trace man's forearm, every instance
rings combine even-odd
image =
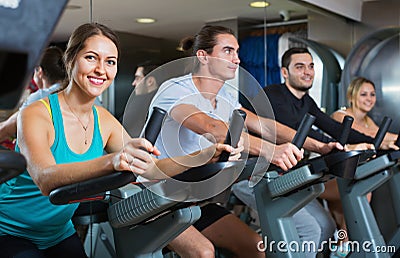
[[[274,145],[271,143],[258,137],[253,136],[248,134],[246,134],[247,139],[244,140],[244,147],[247,152],[252,155],[265,157],[269,162],[272,158],[274,151]]]
[[[287,126],[276,121],[276,142],[280,144],[284,143],[291,142],[294,137],[296,133],[297,132],[293,129]]]

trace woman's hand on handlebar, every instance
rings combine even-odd
[[[367,143],[359,143],[357,144],[346,144],[344,149],[345,151],[360,150],[366,150],[371,149],[371,150],[375,149],[373,144]]]
[[[135,138],[128,142],[122,149],[122,150],[115,154],[112,161],[113,163],[113,168],[118,171],[131,171],[136,174],[140,175],[146,173],[152,166],[154,162],[151,154],[158,156],[160,155],[159,150],[155,147],[147,140],[143,138]]]
[[[396,140],[390,139],[388,139],[385,137],[381,144],[379,148],[383,150],[391,150],[389,149],[395,150],[399,150],[399,145],[398,147],[395,143]]]

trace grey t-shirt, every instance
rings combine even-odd
[[[155,145],[160,150],[161,154],[160,158],[180,156],[189,154],[200,149],[206,148],[212,144],[207,138],[194,132],[175,121],[170,115],[171,110],[176,106],[182,104],[187,104],[195,106],[198,109],[213,118],[228,122],[232,114],[233,110],[242,107],[239,103],[237,93],[233,90],[229,90],[229,86],[225,83],[216,96],[216,108],[213,107],[209,100],[203,97],[196,87],[192,79],[192,74],[188,74],[183,76],[171,79],[165,82],[161,85],[150,106],[149,112],[152,112],[154,106],[167,110],[168,114],[162,127]]]

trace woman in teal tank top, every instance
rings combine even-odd
[[[117,74],[117,64],[120,54],[118,40],[115,33],[103,25],[89,22],[78,27],[70,37],[64,58],[69,80],[64,90],[32,104],[22,111],[18,120],[17,133],[18,143],[16,149],[24,155],[27,161],[27,171],[0,186],[0,243],[1,257],[87,257],[72,225],[71,218],[78,204],[57,206],[50,204],[48,194],[55,188],[108,174],[114,171],[130,171],[143,177],[156,179],[174,175],[189,168],[179,164],[192,164],[199,155],[179,157],[172,159],[157,160],[150,154],[161,155],[146,139],[132,139],[118,121],[105,108],[94,106],[94,102],[111,84]],[[207,155],[211,154],[214,161],[224,150],[238,154],[243,148],[234,149],[226,145],[218,144],[202,151]],[[103,155],[105,149],[109,154]],[[160,173],[159,168],[165,173]]]

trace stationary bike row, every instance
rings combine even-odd
[[[227,161],[229,154],[222,154],[224,160],[215,163],[193,168],[171,179],[162,180],[143,188],[130,184],[136,180],[131,172],[116,172],[106,176],[66,186],[53,190],[50,195],[50,202],[59,205],[96,199],[108,199],[110,205],[107,211],[108,219],[113,231],[115,250],[115,256],[120,258],[129,257],[162,257],[162,249],[173,239],[195,222],[201,215],[200,208],[195,203],[193,194],[202,189],[196,189],[196,184],[186,184],[183,188],[181,182],[201,181],[212,177],[218,173],[222,173],[224,180],[234,181],[246,165],[246,160]],[[144,137],[154,144],[161,126],[165,111],[155,108],[146,128]],[[244,123],[245,113],[235,109],[227,137],[233,146],[237,145]],[[265,169],[267,162],[265,162],[265,166],[260,169]],[[256,164],[248,162],[252,166]],[[106,192],[111,190],[111,194]]]
[[[400,206],[398,200],[400,200],[400,179],[399,156],[400,154],[398,150],[388,159],[397,163],[394,166],[390,167],[391,176],[387,183],[380,188],[386,187],[379,190],[387,190],[391,196],[384,195],[384,203],[380,202],[379,196],[380,192],[375,191],[374,196],[378,197],[376,201],[386,207],[383,208],[385,214],[393,216],[392,220],[384,216],[380,217],[377,213],[376,209],[377,207],[375,205],[376,222],[379,222],[380,228],[386,242],[387,246],[394,246],[395,249],[393,257],[400,257]],[[384,232],[383,228],[385,227],[390,228],[390,232]],[[400,146],[399,137],[395,145]],[[388,207],[390,207],[392,211],[388,211]],[[396,156],[393,160],[393,156]]]
[[[353,179],[345,178],[338,178],[337,182],[341,198],[345,218],[348,230],[349,239],[353,242],[352,247],[353,251],[349,257],[389,257],[400,254],[400,224],[398,224],[392,236],[387,237],[385,240],[380,230],[372,208],[366,197],[368,193],[372,192],[389,180],[394,184],[400,185],[400,179],[398,171],[398,162],[400,158],[400,151],[396,150],[391,150],[387,151],[379,151],[375,157],[364,163],[360,164],[357,168]],[[390,125],[392,119],[385,117],[379,129],[386,132]],[[392,200],[399,200],[400,192],[392,191]],[[400,219],[400,205],[395,205],[396,216]],[[398,135],[395,145],[400,146],[400,139]],[[379,135],[379,130],[376,137],[384,137],[384,134]],[[375,144],[376,149],[380,146]]]
[[[396,164],[390,168],[391,176],[389,180],[377,191],[373,193],[374,198],[370,204],[374,206],[375,219],[378,224],[382,234],[386,242],[389,247],[394,247],[394,250],[392,249],[394,253],[393,257],[400,257],[400,206],[398,201],[400,198],[400,177],[399,158],[397,157],[395,158]],[[400,146],[398,143],[395,145]],[[398,155],[398,152],[395,154]]]
[[[266,172],[255,186],[254,193],[255,191],[257,206],[263,238],[269,242],[264,243],[267,257],[303,257],[308,250],[302,250],[302,246],[292,218],[293,215],[311,201],[318,197],[324,190],[324,183],[334,177],[353,182],[358,164],[364,162],[377,153],[373,150],[365,150],[363,151],[338,151],[302,162],[287,172],[284,172],[278,169]],[[343,145],[346,143],[353,120],[351,117],[345,117],[342,127],[342,134],[338,141]],[[379,147],[388,126],[381,126],[375,138],[375,146]],[[290,245],[297,242],[298,246],[297,250]],[[302,146],[303,142],[298,143],[292,142],[298,147]],[[319,246],[310,246],[316,250]]]

